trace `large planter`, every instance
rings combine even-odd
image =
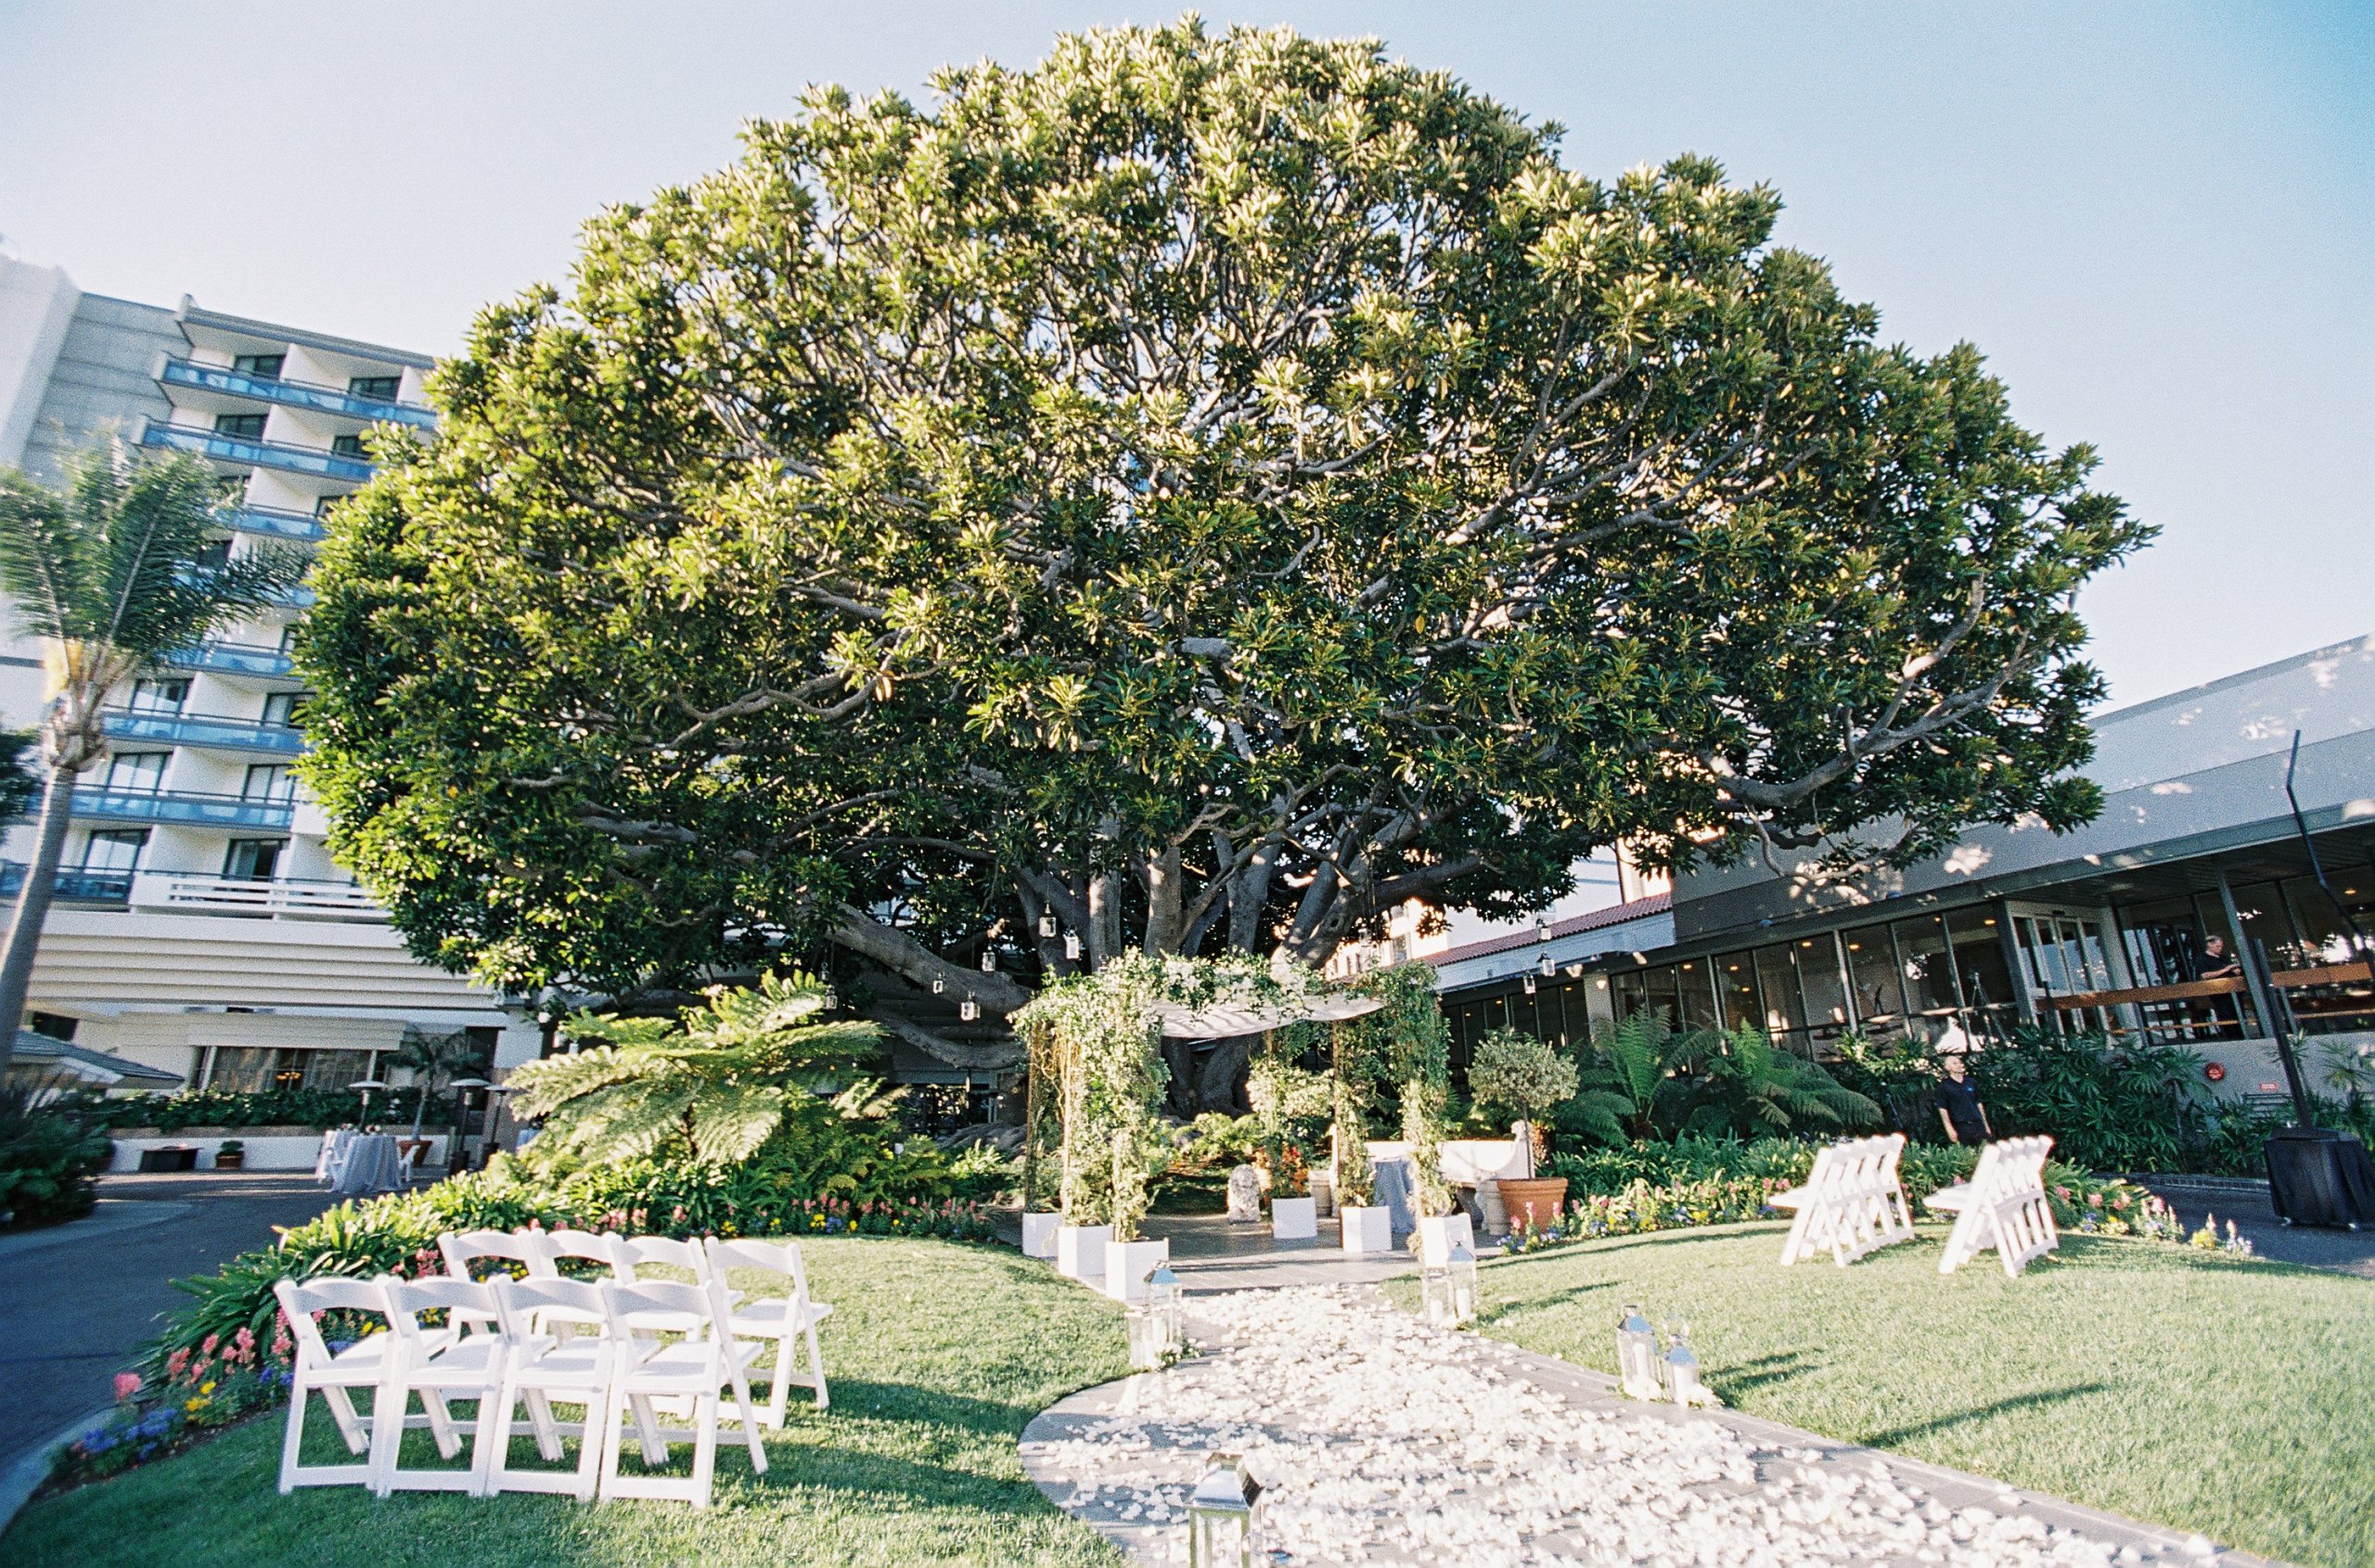
[[[1057,1229],[1056,1266],[1060,1274],[1075,1279],[1091,1280],[1102,1279],[1106,1248],[1110,1239],[1110,1225],[1083,1226],[1065,1225]]]
[[[1560,1217],[1568,1186],[1567,1178],[1506,1178],[1499,1179],[1498,1187],[1509,1227],[1513,1231],[1524,1225],[1530,1217],[1535,1228],[1547,1228]]]
[[[1348,1253],[1380,1253],[1393,1250],[1391,1210],[1383,1205],[1369,1206],[1347,1205],[1339,1209],[1342,1250]]]
[[[1274,1240],[1314,1240],[1317,1236],[1316,1204],[1312,1198],[1275,1198],[1270,1201]]]
[[[1465,1246],[1472,1256],[1475,1252],[1475,1239],[1470,1218],[1465,1212],[1448,1215],[1424,1217],[1419,1220],[1416,1246],[1422,1266],[1438,1266],[1447,1263],[1450,1245],[1455,1241]]]
[[[1112,1299],[1125,1303],[1146,1299],[1148,1278],[1168,1257],[1168,1240],[1146,1240],[1124,1241],[1109,1240],[1104,1248],[1103,1288]]]
[[[1021,1250],[1025,1256],[1040,1259],[1052,1259],[1057,1251],[1057,1233],[1062,1224],[1061,1213],[1025,1211],[1021,1217]]]

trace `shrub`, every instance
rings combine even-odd
[[[168,1134],[197,1126],[236,1129],[262,1126],[297,1126],[323,1129],[356,1122],[362,1104],[359,1091],[289,1088],[253,1093],[214,1090],[162,1095],[133,1095],[103,1101],[99,1114],[106,1128],[152,1127]],[[410,1086],[371,1093],[371,1118],[384,1124],[411,1123],[419,1091]],[[433,1097],[423,1118],[426,1125],[451,1125],[454,1109],[451,1096]]]
[[[2198,1054],[2176,1046],[2130,1043],[2112,1047],[2103,1035],[2069,1035],[2034,1028],[2017,1031],[2009,1047],[1971,1053],[1967,1062],[1997,1137],[2042,1133],[2054,1137],[2056,1155],[2089,1169],[2176,1172],[2199,1165],[2209,1146],[2208,1096]]]
[[[87,1214],[96,1201],[96,1178],[111,1160],[112,1145],[99,1126],[96,1099],[43,1080],[0,1085],[0,1214],[10,1215],[18,1227],[56,1223]]]
[[[1479,1043],[1469,1073],[1470,1091],[1479,1110],[1503,1112],[1532,1124],[1538,1123],[1551,1108],[1573,1098],[1578,1092],[1578,1069],[1550,1044],[1534,1035],[1505,1027],[1490,1031]]]

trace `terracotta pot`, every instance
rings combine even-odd
[[[216,1152],[213,1158],[213,1164],[215,1169],[241,1169],[244,1164],[244,1150],[231,1151],[222,1150]]]
[[[1546,1228],[1557,1219],[1562,1208],[1568,1186],[1567,1178],[1504,1178],[1498,1181],[1499,1195],[1507,1211],[1508,1224],[1513,1230],[1524,1224],[1530,1216],[1535,1228]]]

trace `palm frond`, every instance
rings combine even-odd
[[[728,1084],[691,1097],[688,1105],[688,1134],[697,1162],[715,1163],[741,1161],[755,1153],[782,1119],[789,1092],[769,1085]]]

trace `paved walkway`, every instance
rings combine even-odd
[[[110,1403],[112,1375],[131,1364],[164,1313],[186,1300],[170,1280],[211,1270],[238,1253],[274,1242],[273,1226],[294,1226],[321,1212],[333,1200],[302,1173],[212,1172],[170,1176],[111,1176],[101,1178],[99,1205],[91,1216],[62,1226],[0,1236],[0,1369],[10,1395],[0,1403],[0,1471],[74,1420]]]
[[[2241,1233],[2252,1241],[2256,1254],[2276,1261],[2328,1269],[2375,1279],[2375,1227],[2354,1231],[2335,1227],[2285,1226],[2274,1213],[2266,1182],[2213,1178],[2177,1179],[2144,1178],[2147,1187],[2170,1203],[2188,1226],[2199,1226],[2206,1215],[2215,1215],[2222,1224],[2232,1218]]]
[[[1033,1420],[1021,1439],[1024,1469],[1049,1497],[1147,1564],[1185,1562],[1184,1500],[1207,1452],[1240,1453],[1265,1487],[1265,1543],[1283,1563],[1457,1563],[1467,1568],[1619,1562],[1685,1564],[1943,1563],[1966,1567],[2250,1564],[2261,1560],[2004,1485],[1725,1411],[1688,1412],[1623,1400],[1603,1377],[1477,1336],[1431,1330],[1360,1285],[1244,1291],[1196,1298],[1195,1340],[1206,1353],[1166,1372],[1130,1379],[1071,1396]]]
[[[1170,1240],[1172,1265],[1185,1292],[1191,1295],[1256,1288],[1375,1282],[1416,1268],[1416,1258],[1408,1251],[1349,1255],[1342,1251],[1340,1226],[1333,1218],[1319,1220],[1317,1240],[1301,1242],[1275,1242],[1266,1225],[1231,1223],[1222,1216],[1154,1215],[1144,1223],[1149,1238]],[[1482,1255],[1496,1255],[1498,1248],[1487,1247]]]

